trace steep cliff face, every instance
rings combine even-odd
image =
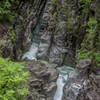
[[[7,22],[2,21],[2,23],[0,23],[0,28],[1,32],[0,37],[0,56],[5,58],[10,57],[12,61],[13,60],[17,60],[21,61],[20,59],[24,52],[28,51],[30,48],[32,41],[33,35],[32,37],[32,32],[37,23],[37,21],[42,9],[44,6],[46,2],[46,0],[31,0],[27,1],[19,2],[18,9],[18,13],[15,17],[15,21],[13,23]],[[24,64],[25,68],[24,70],[30,71],[30,76],[28,82],[30,94],[27,96],[26,100],[52,100],[57,87],[56,82],[57,76],[58,78],[58,73],[56,69],[55,69],[57,65],[55,64],[50,64],[46,62],[42,61],[28,60],[27,58],[25,59],[24,60]],[[14,37],[12,36],[12,32],[14,33]],[[5,35],[4,33],[5,31]]]
[[[17,15],[15,17],[15,21],[12,23],[4,21],[3,20],[0,24],[1,33],[0,36],[1,44],[0,42],[1,50],[0,55],[4,57],[10,57],[12,59],[20,59],[23,53],[29,50],[30,46],[31,46],[32,38],[32,32],[35,26],[40,13],[42,8],[43,8],[44,5],[46,0],[31,0],[29,1],[25,1],[27,2],[23,1],[19,2],[19,4],[16,13],[17,11]]]
[[[63,100],[98,100],[100,99],[99,82],[99,74],[100,70],[98,66],[100,66],[99,63],[100,62],[99,57],[100,52],[99,51],[100,49],[99,40],[99,25],[100,21],[99,19],[100,9],[99,4],[100,6],[100,1],[82,0],[76,0],[72,1],[68,0],[50,0],[45,10],[45,12],[42,23],[41,30],[42,38],[41,36],[41,41],[39,46],[38,59],[43,59],[49,62],[50,63],[55,63],[59,65],[65,64],[73,67],[75,64],[76,59],[78,59],[78,63],[76,63],[76,68],[74,72],[70,73],[69,77],[64,88],[64,95]],[[79,50],[79,52],[76,51]]]
[[[58,76],[58,73],[56,69],[54,68],[58,65],[54,64],[49,64],[48,62],[40,61],[31,60],[25,59],[24,62],[25,60],[25,64],[24,64],[26,68],[25,69],[30,71],[30,79],[28,83],[29,85],[29,90],[31,93],[32,94],[28,95],[26,100],[53,100],[54,94],[56,90],[57,86],[56,85],[56,80]]]
[[[74,3],[75,8],[76,12],[75,15],[78,15],[78,20],[77,20],[78,25],[76,33],[78,35],[76,39],[76,57],[80,58],[81,60],[77,63],[75,71],[71,73],[70,74],[65,86],[64,87],[64,96],[63,100],[99,100],[100,98],[100,94],[98,82],[100,82],[99,77],[99,73],[100,71],[98,63],[99,63],[99,59],[98,61],[99,55],[99,34],[98,36],[99,32],[99,17],[100,11],[98,10],[99,8],[100,2],[98,1],[88,1],[82,0]],[[80,50],[77,56],[77,50],[79,50],[80,48]],[[84,53],[80,51],[84,51],[85,50],[87,51]],[[95,42],[98,41],[98,43]],[[97,57],[98,55],[98,59]]]
[[[41,38],[41,41],[39,46],[38,59],[42,59],[46,60],[50,63],[55,63],[59,65],[65,64],[73,67],[74,65],[75,67],[74,56],[75,45],[74,42],[75,44],[75,40],[74,33],[73,32],[67,33],[67,31],[70,30],[70,27],[66,25],[68,25],[69,21],[70,20],[66,17],[68,12],[66,12],[66,9],[68,9],[68,5],[66,0],[50,0],[46,7],[41,27],[41,34],[43,34]],[[72,25],[72,27],[76,24],[75,21]],[[70,58],[68,59],[65,58]],[[69,27],[67,28],[65,27]],[[73,16],[74,18],[74,15]]]
[[[76,67],[75,71],[70,73],[67,81],[65,86],[64,87],[63,92],[64,90],[64,95],[62,100],[100,100],[100,45],[100,34],[99,36],[100,27],[99,29],[100,23],[100,1],[98,0],[72,0],[74,1],[68,0],[49,0],[48,4],[46,6],[44,14],[40,32],[41,36],[41,41],[39,46],[39,50],[37,55],[39,59],[48,61],[50,63],[54,63],[58,65],[63,65],[61,64],[67,65],[73,67],[77,66]],[[32,31],[34,28],[37,22],[38,17],[44,4],[45,4],[45,0],[30,0],[27,2],[24,1],[19,3],[18,10],[18,15],[15,16],[16,20],[12,23],[4,21],[0,24],[0,56],[5,57],[9,57],[13,60],[16,59],[20,59],[23,53],[29,50],[31,44],[32,36]],[[53,68],[48,68],[48,62],[46,67],[44,68],[46,69],[42,68],[43,72],[38,73],[39,67],[41,63],[41,62],[36,61],[39,63],[34,62],[34,66],[30,69],[32,73],[30,74],[34,73],[35,74],[30,76],[34,77],[34,79],[30,79],[30,88],[35,88],[29,90],[32,92],[37,89],[36,93],[37,94],[33,93],[36,97],[35,97],[37,100],[41,98],[41,100],[44,99],[51,100],[53,99],[49,96],[52,96],[52,90],[56,88],[55,81],[57,77],[57,73],[55,69]],[[32,61],[27,61],[26,59],[26,68]],[[78,64],[77,62],[75,63],[76,59],[78,59]],[[50,78],[46,80],[45,81],[45,77]],[[41,85],[39,84],[40,80],[41,78]],[[28,99],[33,98],[33,100],[34,100],[33,96]],[[55,73],[55,77],[53,78],[54,73]],[[47,88],[51,87],[49,90]],[[76,51],[79,50],[79,52]],[[51,84],[54,83],[53,85]]]

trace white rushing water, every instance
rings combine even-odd
[[[26,57],[29,59],[33,60],[33,59],[37,60],[38,47],[40,42],[39,30],[40,30],[42,18],[44,11],[45,5],[44,8],[43,8],[39,17],[39,19],[34,29],[33,33],[33,37],[32,44],[29,51],[23,54],[22,60],[23,59]],[[57,90],[53,99],[54,100],[61,100],[63,95],[63,87],[65,84],[68,77],[69,72],[75,70],[73,68],[63,65],[64,66],[57,67],[58,73],[59,71],[59,76],[57,80]],[[47,0],[46,4],[48,1],[50,0]]]
[[[57,89],[54,97],[53,100],[61,100],[63,95],[63,88],[66,83],[67,77],[68,79],[69,72],[74,70],[75,69],[68,66],[64,65],[63,66],[57,67],[58,73],[59,71],[59,76],[57,80]]]
[[[43,15],[45,6],[44,6],[41,12],[37,23],[34,29],[33,34],[33,40],[29,51],[23,54],[22,60],[23,59],[26,57],[29,59],[33,60],[33,59],[37,60],[38,46],[39,46],[40,38],[39,33],[41,25]],[[47,3],[48,1],[48,0],[45,2]],[[45,5],[46,5],[46,4],[45,3]]]
[[[30,50],[28,52],[24,53],[22,58],[23,60],[26,56],[28,59],[34,60],[33,59],[37,60],[36,55],[38,51],[38,44],[34,43],[32,43]]]
[[[40,40],[40,36],[38,35],[39,31],[38,29],[40,26],[38,24],[33,32],[34,33],[33,36],[34,37],[32,42],[30,50],[28,52],[24,53],[22,58],[23,60],[26,56],[27,58],[32,60],[33,59],[37,60],[38,47],[39,45]]]

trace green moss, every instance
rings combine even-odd
[[[0,53],[3,53],[2,49],[1,51],[0,49]]]
[[[83,12],[88,13],[89,11],[89,7],[92,1],[93,0],[84,0],[80,1],[83,5],[82,4]]]
[[[97,34],[98,30],[97,28],[98,28],[97,20],[93,17],[90,16],[89,20],[86,22],[85,20],[84,25],[85,28],[86,26],[86,34],[82,43],[81,44],[81,49],[79,50],[78,51],[79,56],[77,60],[78,61],[81,59],[87,58],[87,57],[91,58],[92,62],[94,58],[95,60],[95,57],[98,62],[100,60],[99,57],[100,56],[99,53],[95,53],[97,52],[96,49],[97,51],[97,47],[96,45],[94,49],[94,44],[97,45],[99,44],[99,41],[97,44],[95,40],[97,39],[95,38]],[[98,42],[100,38],[100,37],[99,35],[97,38]]]
[[[81,59],[87,58],[88,57],[92,59],[93,61],[94,55],[93,57],[94,51],[90,51],[84,50],[80,49],[82,50],[78,50],[78,53],[79,55],[77,59],[77,62]]]
[[[43,61],[41,64],[41,66],[45,66],[45,62]]]
[[[14,40],[15,36],[16,36],[14,32],[14,29],[10,35],[9,35],[12,40]]]

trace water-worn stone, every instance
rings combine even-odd
[[[81,60],[77,63],[76,68],[73,72],[70,73],[66,83],[63,90],[64,92],[64,96],[62,100],[77,100],[78,96],[80,92],[83,87],[83,80],[88,69],[88,67],[91,63],[91,60],[89,59],[83,59]]]

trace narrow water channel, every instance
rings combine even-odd
[[[29,51],[23,54],[22,60],[23,59],[26,57],[31,60],[35,59],[36,61],[37,59],[38,47],[40,42],[40,38],[41,38],[39,35],[39,33],[41,25],[42,19],[44,12],[45,7],[47,3],[49,0],[47,0],[43,8],[42,9],[40,14],[36,25],[32,33],[33,34],[33,38],[31,46]]]
[[[57,67],[58,73],[59,71],[59,76],[57,80],[57,89],[54,97],[53,100],[62,100],[63,92],[63,88],[66,83],[67,77],[68,79],[69,72],[74,70],[74,69],[68,66],[64,65]]]
[[[38,48],[40,41],[39,30],[40,30],[42,19],[45,7],[46,6],[44,6],[41,12],[37,23],[33,31],[33,38],[31,47],[29,51],[23,54],[22,60],[23,59],[26,57],[31,60],[35,59],[36,61],[37,59]],[[63,86],[65,85],[69,72],[74,70],[74,69],[65,65],[62,66],[58,67],[57,66],[58,73],[59,71],[59,76],[57,80],[57,89],[54,96],[53,100],[62,100],[63,92]],[[50,0],[47,0],[46,3],[49,1]]]

